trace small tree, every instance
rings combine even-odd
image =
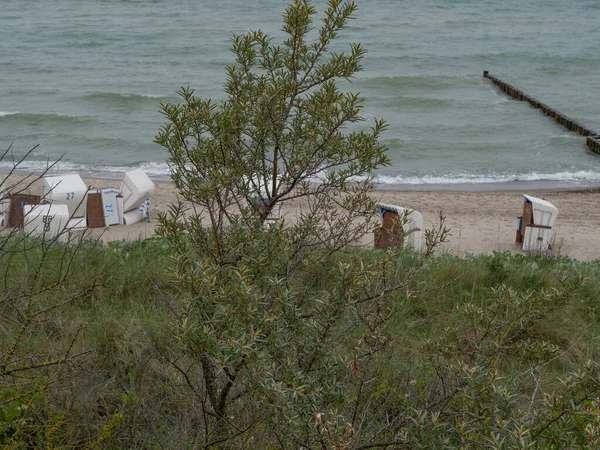
[[[350,53],[329,53],[330,45],[357,10],[354,2],[330,1],[315,43],[308,42],[315,10],[310,1],[296,1],[285,10],[283,30],[287,37],[282,45],[275,45],[270,37],[259,31],[233,37],[232,48],[237,63],[227,67],[226,100],[216,104],[209,99],[196,98],[192,89],[183,89],[179,92],[185,103],[161,105],[167,122],[155,140],[169,150],[173,180],[183,197],[201,210],[197,215],[211,222],[206,248],[220,261],[228,259],[222,241],[226,228],[234,221],[264,221],[278,205],[293,199],[306,198],[309,206],[301,223],[308,223],[327,215],[332,222],[346,225],[359,216],[372,216],[374,202],[366,195],[371,186],[373,169],[388,163],[384,146],[377,141],[385,127],[384,122],[376,120],[372,128],[344,134],[347,125],[361,121],[362,101],[358,94],[340,92],[336,80],[352,78],[361,68],[361,61],[365,52],[359,44],[351,44]],[[340,245],[339,240],[350,241],[365,231],[362,223],[332,237]],[[337,216],[338,205],[350,215]],[[317,179],[319,183],[316,189],[311,184]],[[352,196],[339,196],[350,191]]]
[[[389,162],[379,138],[386,125],[377,119],[371,128],[348,130],[348,125],[361,121],[362,100],[358,94],[339,91],[338,80],[352,78],[360,69],[364,51],[359,44],[351,44],[349,53],[331,53],[330,46],[357,10],[351,1],[330,0],[319,30],[311,29],[315,10],[309,0],[295,0],[283,14],[285,41],[280,46],[260,31],[233,37],[232,48],[237,63],[227,67],[226,99],[218,103],[196,97],[190,88],[179,91],[184,103],[161,105],[167,121],[155,140],[169,151],[173,180],[184,200],[160,218],[160,233],[174,241],[177,252],[175,275],[185,288],[176,332],[186,359],[172,362],[197,396],[204,413],[205,447],[234,445],[249,448],[280,446],[341,448],[359,443],[368,403],[364,401],[365,386],[376,367],[373,357],[389,343],[384,326],[399,308],[392,295],[405,288],[414,271],[400,272],[386,270],[386,258],[398,258],[392,253],[368,263],[348,246],[373,228],[375,201],[369,196],[375,169]],[[265,226],[280,204],[298,206],[298,217]],[[446,231],[428,234],[427,256]]]

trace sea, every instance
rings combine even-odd
[[[529,182],[541,187],[600,186],[600,156],[587,149],[584,137],[568,131],[527,103],[509,98],[481,74],[485,70],[594,130],[600,129],[600,0],[356,0],[359,10],[347,28],[339,36],[331,51],[347,51],[351,42],[359,42],[367,51],[361,72],[341,87],[364,96],[364,126],[370,126],[376,118],[386,119],[389,127],[382,137],[392,164],[377,171],[378,187],[405,189],[424,187],[497,189]],[[97,177],[120,178],[125,170],[140,167],[156,179],[169,179],[168,152],[152,141],[165,120],[160,111],[160,103],[181,101],[176,92],[183,86],[193,88],[198,96],[218,101],[224,97],[225,66],[235,61],[230,49],[232,35],[260,29],[272,36],[275,42],[283,41],[282,15],[289,2],[281,0],[0,0],[0,151],[11,148],[0,164],[0,170],[6,171],[32,147],[38,146],[19,167],[27,171],[38,171],[60,158],[54,171],[80,173]],[[327,2],[320,0],[313,3],[318,11],[314,24],[317,28]]]

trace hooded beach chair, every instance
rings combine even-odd
[[[548,201],[528,195],[524,195],[524,200],[523,215],[518,218],[519,222],[516,234],[516,243],[524,252],[539,251],[546,251],[551,249],[552,226],[554,225],[558,214],[558,209]]]
[[[417,211],[398,206],[386,204],[379,204],[379,208],[381,223],[381,228],[375,231],[375,239],[374,244],[375,248],[381,249],[391,247],[396,247],[411,248],[417,251],[422,251],[422,238],[423,216]]]

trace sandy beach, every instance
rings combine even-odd
[[[554,253],[581,260],[594,260],[600,258],[600,211],[598,207],[600,200],[600,190],[588,190],[555,190],[514,192],[452,192],[448,191],[422,192],[376,192],[383,202],[414,208],[423,214],[426,227],[431,227],[437,220],[440,209],[444,214],[452,235],[442,250],[461,256],[470,253],[476,254],[503,251],[519,252],[515,242],[515,237],[518,219],[523,210],[523,194],[529,194],[549,201],[558,208],[559,214],[554,228]]]
[[[483,191],[406,191],[382,190],[372,192],[376,199],[382,202],[406,207],[417,210],[423,214],[426,229],[437,224],[440,210],[446,217],[446,222],[451,231],[450,239],[439,251],[457,255],[490,253],[494,251],[520,252],[515,243],[515,232],[523,207],[523,194],[530,194],[549,201],[559,209],[558,219],[554,227],[553,252],[565,256],[581,260],[594,260],[600,258],[600,190],[596,189],[567,190],[519,191],[514,190],[501,192]],[[177,193],[172,183],[163,181],[155,181],[156,188],[151,196],[150,223],[139,223],[128,226],[123,225],[91,230],[92,235],[105,241],[141,239],[153,236],[159,212],[166,211],[169,205],[177,200]],[[116,180],[83,178],[87,185],[94,188],[119,187],[120,181]],[[283,215],[292,218],[298,213],[299,204],[284,205]],[[41,193],[41,185],[39,181],[30,186],[29,193]],[[366,246],[372,245],[372,236],[365,236],[361,243]]]

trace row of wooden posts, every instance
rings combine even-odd
[[[573,120],[543,103],[529,96],[520,90],[509,84],[489,74],[489,71],[484,71],[483,76],[489,79],[503,90],[508,95],[516,99],[529,102],[534,108],[541,109],[547,115],[555,119],[560,124],[566,128],[587,137],[587,146],[596,153],[600,154],[600,133]]]

